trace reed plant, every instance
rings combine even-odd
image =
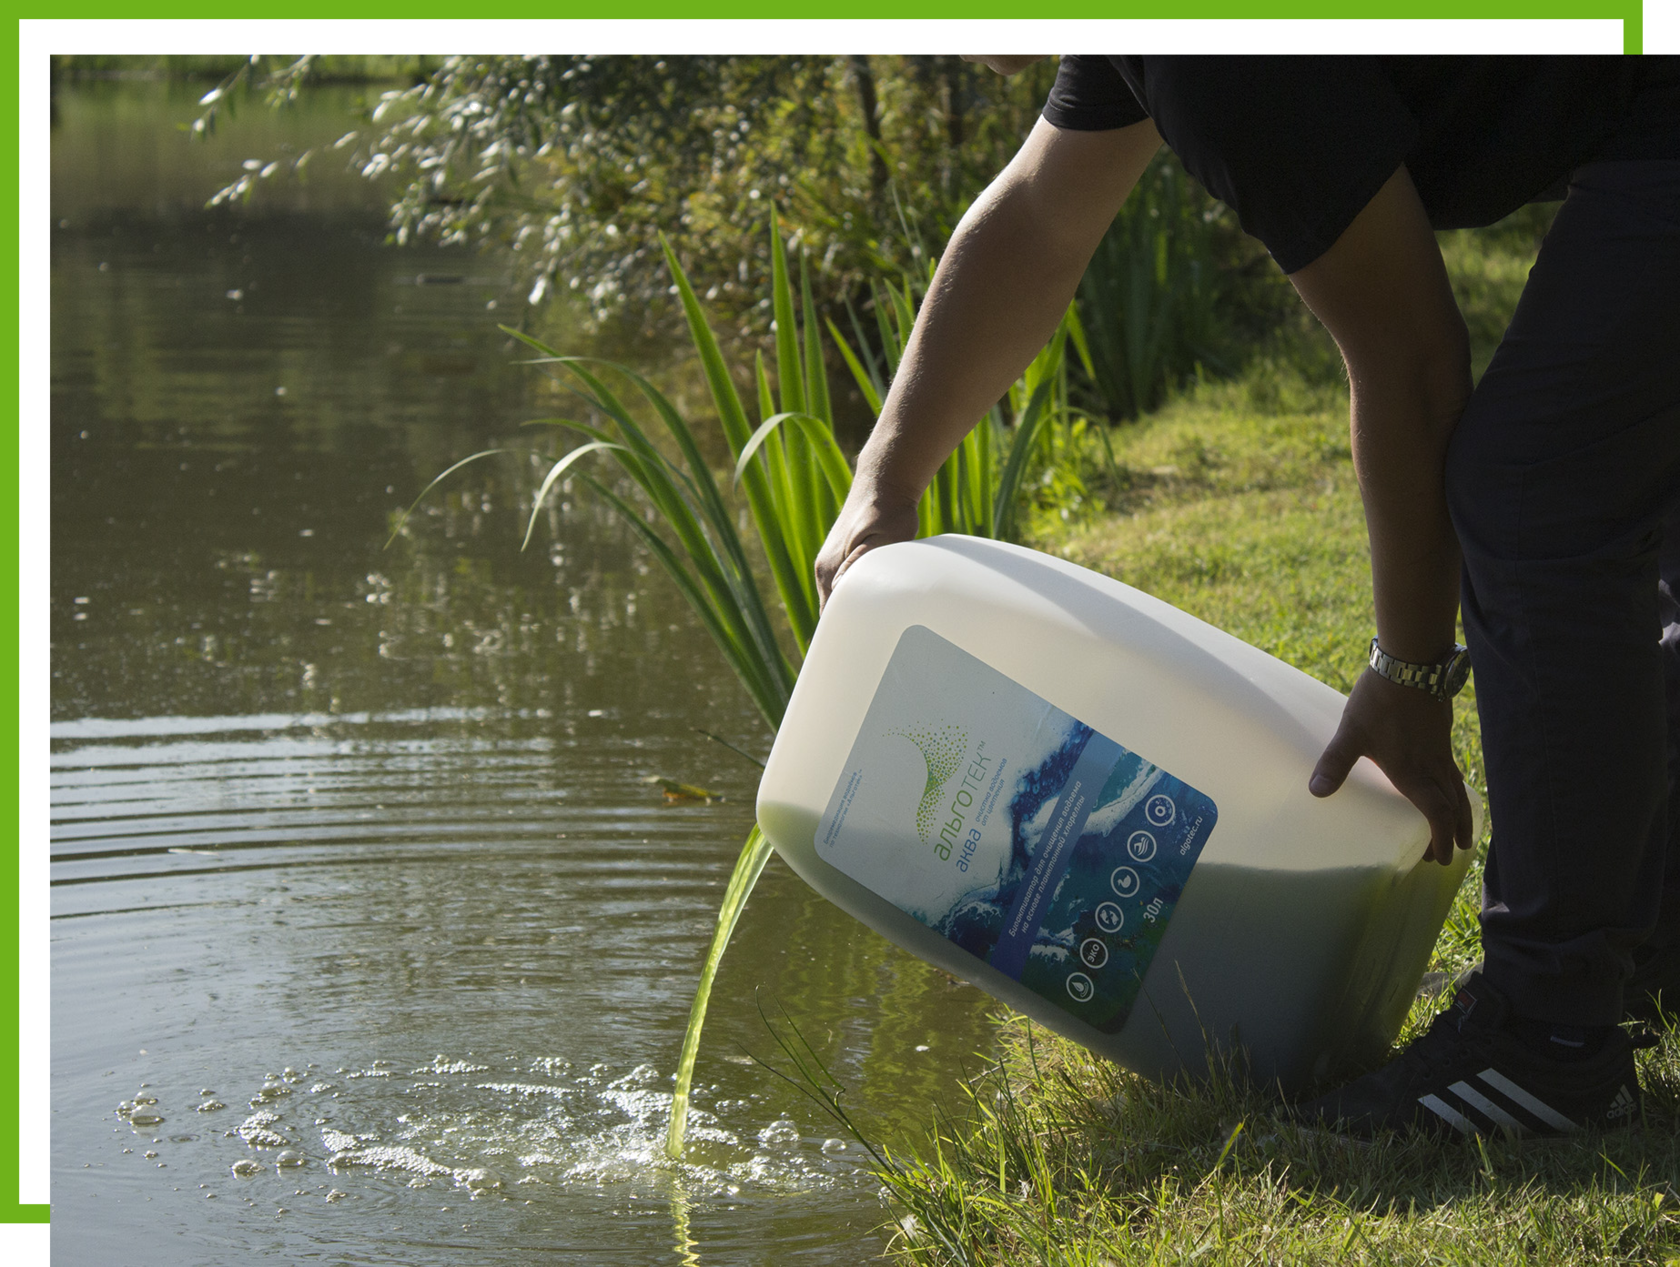
[[[851,485],[852,470],[836,437],[821,335],[806,262],[799,254],[797,287],[776,214],[771,212],[771,296],[775,321],[774,377],[760,352],[749,377],[754,418],[675,251],[662,237],[662,249],[733,465],[725,483],[707,466],[695,427],[649,379],[622,365],[561,353],[525,333],[502,327],[537,354],[530,363],[557,370],[587,409],[587,420],[551,416],[525,424],[569,432],[584,441],[553,460],[536,491],[524,540],[528,545],[547,497],[566,480],[577,479],[618,514],[677,586],[771,728],[779,726],[820,613],[813,564]],[[1067,321],[1010,393],[1013,425],[995,408],[946,462],[918,506],[921,534],[953,532],[1012,540],[1020,530],[1017,506],[1034,454],[1068,410],[1063,352],[1071,326]],[[675,1158],[682,1152],[693,1070],[713,982],[732,933],[769,855],[770,844],[755,825],[744,842],[729,880],[694,998],[676,1076],[666,1151]],[[872,352],[854,315],[855,347],[828,323],[838,350],[877,415],[916,318],[916,289],[906,280],[877,284],[874,305],[882,352]],[[464,466],[510,449],[474,452],[433,479],[398,522],[393,539],[426,493]],[[760,565],[737,527],[736,497],[746,504]],[[772,612],[779,606],[793,645],[788,649]],[[606,460],[621,479],[607,478],[589,463]],[[633,402],[657,420],[651,429],[638,419]],[[759,579],[759,566],[768,573],[770,595]]]
[[[1215,219],[1222,213],[1190,180],[1174,157],[1164,152],[1151,165],[1101,241],[1081,281],[1078,300],[1088,336],[1087,367],[1097,397],[1108,416],[1129,420],[1160,405],[1174,387],[1195,373],[1198,366],[1223,372],[1231,368],[1219,350],[1219,312],[1227,280],[1219,265]]]
[[[1071,305],[1051,339],[1001,401],[974,426],[939,470],[918,505],[919,536],[954,533],[1017,541],[1021,532],[1019,509],[1030,470],[1038,463],[1054,459],[1057,422],[1067,433],[1077,413],[1070,404],[1066,351],[1070,339],[1089,364],[1076,308]],[[876,338],[870,341],[856,313],[848,307],[855,343],[849,341],[831,319],[827,324],[832,338],[864,399],[878,418],[888,387],[906,348],[919,304],[913,277],[907,272],[898,283],[876,281],[870,286]]]

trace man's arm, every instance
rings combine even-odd
[[[914,537],[917,526],[915,504],[942,463],[1048,341],[1066,310],[1098,242],[1161,143],[1151,121],[1103,132],[1064,131],[1040,120],[1019,153],[965,214],[941,260],[879,419],[859,457],[851,492],[816,561],[817,585],[824,602],[843,571],[870,549]]]
[[[1395,173],[1324,256],[1290,276],[1298,291],[1337,341],[1350,372],[1352,453],[1366,511],[1379,644],[1390,654],[1418,664],[1441,660],[1455,642],[1460,554],[1445,503],[1444,468],[1447,445],[1471,391],[1467,334],[1423,208],[1404,166]],[[1312,776],[1311,790],[1322,797],[1336,791],[1359,756],[1369,756],[1429,820],[1432,836],[1428,855],[1444,865],[1452,859],[1454,841],[1461,849],[1473,846],[1470,804],[1450,749],[1451,705],[1366,670],[1354,687],[1340,726]]]

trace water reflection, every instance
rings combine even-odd
[[[146,88],[63,99],[54,153],[52,437],[53,1239],[65,1261],[224,1263],[262,1257],[358,1262],[826,1263],[879,1251],[877,1191],[829,1123],[746,1055],[771,1049],[753,999],[782,1002],[855,1098],[854,1111],[889,1134],[921,1123],[986,1036],[978,994],[890,950],[773,863],[743,921],[714,996],[688,1162],[672,1167],[658,1153],[681,1028],[724,880],[749,823],[757,770],[696,726],[762,755],[770,736],[698,627],[621,527],[580,498],[554,505],[530,552],[515,550],[536,474],[516,461],[473,468],[385,550],[394,516],[428,477],[468,451],[520,441],[515,424],[548,406],[494,328],[503,274],[483,256],[381,249],[378,217],[345,203],[214,214],[198,210],[216,176],[181,163],[175,185],[72,179],[109,144],[174,108]],[[721,804],[664,804],[654,774],[720,791]],[[329,101],[316,123],[342,128]]]

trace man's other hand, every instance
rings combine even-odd
[[[1430,824],[1431,838],[1424,856],[1444,866],[1452,863],[1455,848],[1470,849],[1475,843],[1472,812],[1464,781],[1453,757],[1450,741],[1452,705],[1415,688],[1392,682],[1367,669],[1355,684],[1337,730],[1310,777],[1309,789],[1314,796],[1327,797],[1340,788],[1360,756],[1369,757],[1387,776],[1396,789],[1415,805]]]

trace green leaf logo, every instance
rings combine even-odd
[[[890,730],[887,735],[907,738],[921,751],[927,766],[927,781],[917,812],[917,827],[920,838],[925,842],[930,839],[942,798],[942,787],[958,769],[967,750],[967,730],[952,723],[941,727],[927,726]]]

